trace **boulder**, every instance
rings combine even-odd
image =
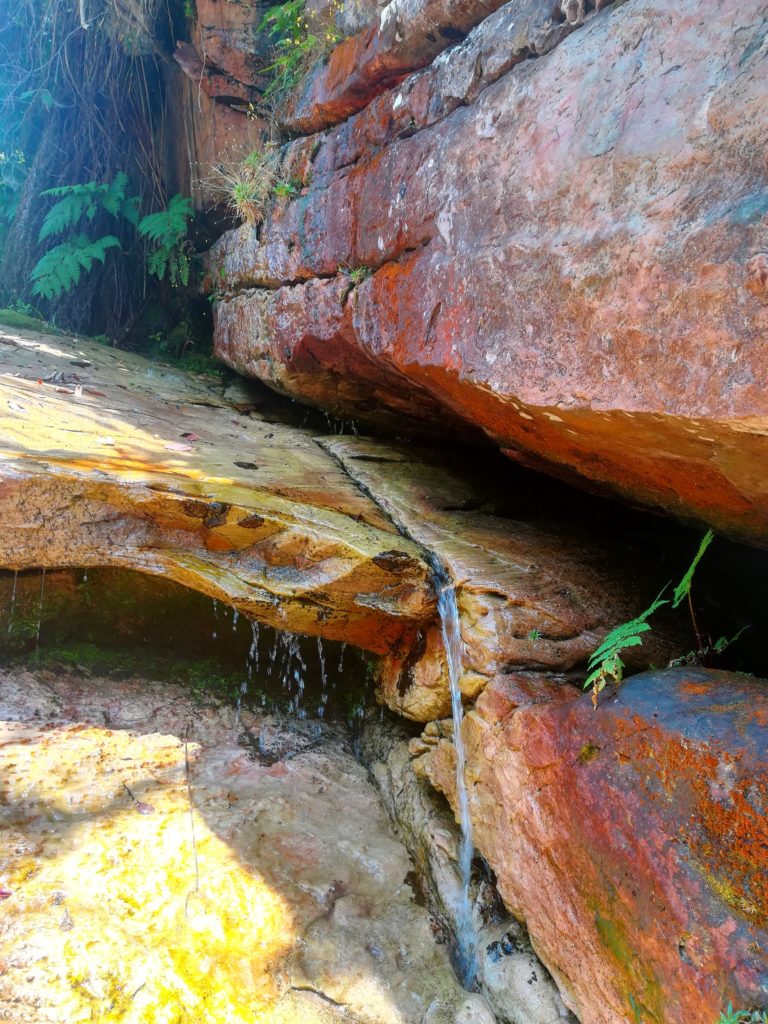
[[[768,682],[748,676],[702,669],[677,669],[638,675],[602,697],[595,711],[588,697],[567,698],[558,692],[534,705],[511,679],[489,685],[463,723],[468,782],[475,841],[493,869],[505,904],[526,922],[535,949],[557,981],[566,1002],[584,1024],[632,1024],[636,1022],[713,1024],[723,1007],[766,1007],[768,1003],[768,757],[765,739],[768,722]],[[453,746],[444,737],[421,762],[429,778],[455,802]]]
[[[424,1024],[495,1024],[481,996],[468,996],[455,978],[445,946],[436,943],[430,913],[415,902],[408,880],[412,866],[362,766],[356,761],[342,731],[312,720],[304,722],[243,711],[240,720],[256,736],[279,734],[279,754],[264,759],[234,742],[234,709],[203,707],[180,688],[134,678],[125,681],[0,670],[0,961],[0,1019],[18,1024],[43,1024],[110,1019],[175,1024],[182,1020],[221,1024]]]
[[[544,56],[521,60],[519,4],[508,3],[426,70],[410,77],[335,130],[294,145],[316,171],[308,190],[267,222],[250,285],[260,289],[261,266],[294,297],[268,316],[257,347],[299,398],[309,391],[308,348],[319,369],[332,367],[341,341],[329,321],[318,325],[317,289],[337,289],[339,268],[369,268],[347,299],[342,343],[381,367],[381,390],[390,394],[392,372],[488,434],[512,459],[759,543],[768,535],[768,485],[763,468],[768,452],[768,358],[763,340],[768,320],[765,262],[765,117],[768,83],[764,9],[760,0],[704,5],[692,0],[664,6],[645,0],[631,1],[600,11],[563,39],[552,33]],[[251,302],[244,294],[219,303],[219,350],[232,365],[243,366],[253,338],[246,330],[233,342],[229,302]],[[213,258],[226,272],[241,236],[224,241]],[[433,418],[434,403],[423,403],[424,418]],[[329,276],[313,289],[301,282]],[[355,416],[357,399],[346,398]]]

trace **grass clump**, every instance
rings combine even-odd
[[[206,185],[215,202],[224,204],[232,214],[248,224],[257,225],[263,221],[268,203],[279,180],[277,170],[277,153],[274,145],[268,144],[262,149],[253,149],[242,161],[227,156],[217,167]]]
[[[273,76],[264,94],[265,98],[277,100],[293,89],[309,70],[327,55],[343,38],[335,23],[336,14],[343,10],[342,0],[333,0],[329,6],[322,11],[307,11],[304,0],[288,0],[268,8],[259,27],[259,31],[265,31],[272,37],[275,47],[274,61],[264,70]]]

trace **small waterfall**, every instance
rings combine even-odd
[[[438,598],[438,611],[440,619],[451,693],[454,744],[456,753],[456,782],[461,832],[459,851],[459,865],[462,887],[461,900],[457,916],[457,969],[465,988],[472,989],[475,975],[476,936],[472,919],[472,906],[470,892],[471,873],[474,848],[468,793],[465,777],[465,753],[461,733],[463,707],[459,683],[462,671],[462,644],[455,586],[440,564],[434,564]]]

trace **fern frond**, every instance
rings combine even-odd
[[[94,190],[81,186],[67,186],[45,191],[43,195],[53,194],[63,196],[46,214],[38,236],[38,241],[60,234],[77,226],[84,215],[92,219],[97,211],[97,205],[94,198]]]
[[[122,171],[117,173],[112,181],[104,183],[91,182],[55,187],[44,191],[41,195],[60,199],[47,213],[40,230],[38,241],[60,234],[76,227],[83,217],[92,222],[101,208],[115,217],[123,216],[133,225],[137,224],[139,197],[126,197],[129,176]]]
[[[701,541],[697,552],[690,566],[680,582],[677,586],[674,591],[672,602],[672,607],[677,608],[683,600],[687,598],[690,592],[693,576],[701,559],[714,538],[714,534],[711,529],[706,532]]]
[[[92,269],[94,261],[104,263],[109,248],[119,247],[120,243],[116,236],[109,235],[93,240],[83,235],[78,235],[50,249],[38,262],[31,273],[33,294],[49,300],[57,298],[78,284],[83,272],[88,273]]]
[[[167,209],[147,215],[140,220],[137,226],[138,233],[149,240],[154,246],[154,251],[150,254],[147,265],[149,272],[162,281],[167,276],[173,285],[177,285],[180,281],[186,285],[189,279],[189,261],[183,249],[189,219],[194,215],[191,199],[178,194],[170,200]]]

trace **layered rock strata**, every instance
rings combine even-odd
[[[113,566],[160,575],[197,589],[277,628],[348,641],[378,653],[388,652],[419,623],[435,615],[430,570],[415,544],[399,536],[371,499],[362,494],[308,432],[238,410],[215,389],[184,374],[102,346],[64,338],[0,331],[3,362],[0,378],[0,566],[7,569]]]
[[[759,1],[702,5],[690,0],[666,8],[642,0],[599,11],[568,36],[546,6],[509,2],[424,70],[377,96],[365,109],[331,130],[291,144],[285,166],[302,171],[306,186],[301,197],[274,211],[256,243],[242,230],[223,239],[213,257],[229,294],[217,305],[217,347],[224,360],[310,401],[365,418],[385,422],[407,401],[409,415],[439,422],[442,412],[481,427],[510,457],[757,542],[768,534],[768,494],[765,480],[768,362],[762,340],[766,327],[764,114],[768,87],[765,10]],[[349,281],[339,268],[367,268],[368,278]],[[357,395],[348,376],[365,365]],[[365,401],[378,382],[377,403]]]
[[[652,537],[625,524],[618,532],[611,520],[612,510],[568,494],[560,487],[535,486],[531,479],[508,477],[500,495],[492,467],[474,467],[472,457],[442,457],[429,450],[345,437],[322,440],[364,492],[371,494],[401,531],[437,559],[455,582],[463,648],[462,693],[467,700],[475,700],[492,678],[507,671],[526,672],[535,685],[542,679],[582,683],[586,660],[609,629],[641,612],[666,581],[667,568],[652,566],[665,544],[661,532]],[[411,719],[425,721],[450,715],[451,703],[439,624],[435,623],[419,631],[412,646],[395,650],[379,662],[378,695],[391,709]],[[649,634],[643,647],[625,653],[630,669],[665,663],[688,641],[676,626],[666,623]]]

